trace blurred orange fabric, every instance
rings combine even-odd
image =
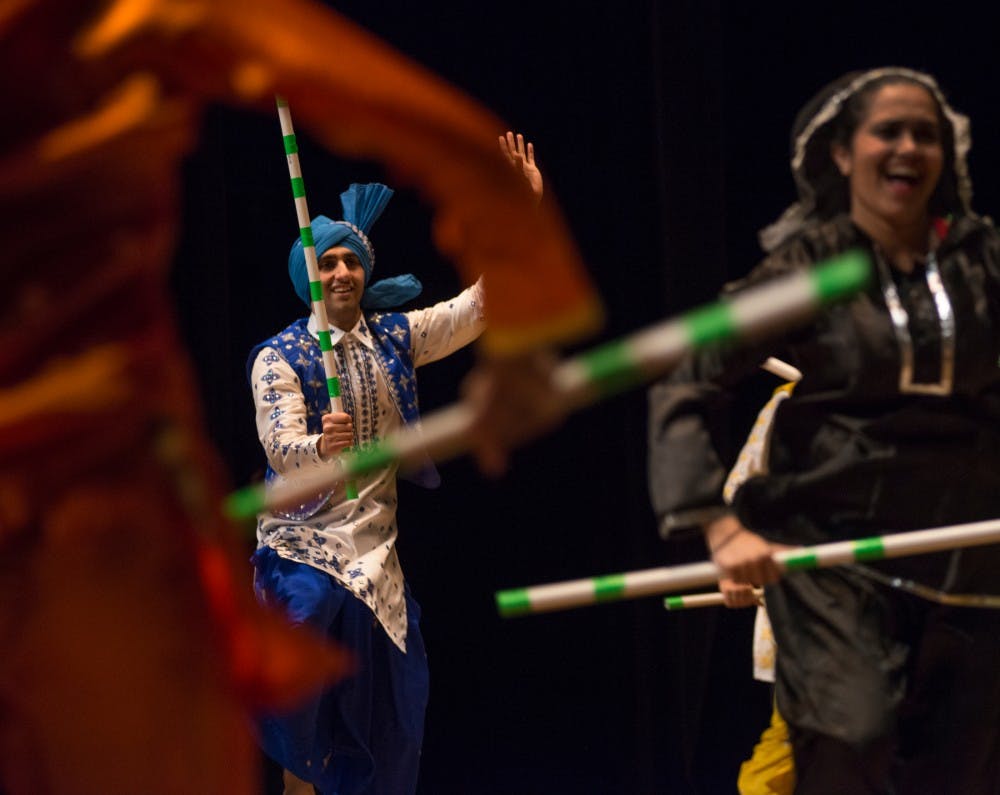
[[[201,110],[212,101],[272,111],[275,92],[288,98],[299,124],[339,153],[381,160],[398,184],[416,187],[435,208],[436,240],[468,282],[485,273],[490,299],[489,351],[505,353],[580,335],[598,322],[600,307],[555,205],[534,211],[528,190],[495,150],[501,122],[455,90],[324,7],[292,0],[8,0],[0,4],[0,83],[4,104],[17,120],[0,126],[0,423],[0,745],[0,788],[9,793],[256,792],[256,762],[247,709],[287,704],[349,670],[348,657],[265,612],[252,598],[245,552],[218,507],[229,484],[203,434],[190,366],[178,343],[167,295],[167,272],[177,231],[180,159],[192,148]]]

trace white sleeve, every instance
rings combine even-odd
[[[445,357],[475,340],[486,327],[482,278],[453,298],[427,308],[406,313],[410,325],[414,367],[418,367]]]
[[[251,378],[258,436],[272,469],[285,477],[299,471],[309,471],[330,465],[319,457],[317,446],[320,434],[308,434],[306,421],[307,413],[305,401],[298,378],[291,366],[270,347],[265,347],[258,354],[252,367]]]

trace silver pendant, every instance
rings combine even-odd
[[[899,379],[899,389],[901,393],[943,396],[951,394],[953,386],[955,349],[955,324],[953,310],[939,271],[935,253],[931,251],[928,256],[926,268],[926,280],[935,305],[940,324],[941,356],[938,382],[914,382],[914,354],[912,340],[908,327],[909,317],[903,305],[884,259],[879,253],[876,257],[884,297],[888,308],[901,356],[901,365]]]

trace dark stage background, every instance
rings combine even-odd
[[[944,6],[776,4],[638,0],[613,4],[348,1],[334,5],[352,18],[479,99],[535,142],[547,189],[558,197],[607,306],[608,324],[596,342],[623,334],[711,297],[725,280],[744,274],[759,257],[755,234],[794,198],[787,162],[787,132],[797,108],[822,84],[848,70],[898,62],[936,74],[958,108],[972,115],[977,142],[971,161],[980,212],[996,210],[999,115],[995,104],[996,34],[987,13],[955,2]],[[667,615],[658,599],[506,621],[497,618],[491,594],[497,589],[703,558],[698,539],[661,543],[647,499],[645,395],[639,390],[572,417],[558,432],[517,453],[505,479],[486,481],[467,458],[443,466],[444,487],[432,493],[401,484],[400,548],[411,585],[422,605],[433,680],[420,793],[734,793],[736,770],[768,718],[769,691],[750,677],[750,612],[703,611]],[[179,320],[197,366],[209,429],[238,486],[258,475],[262,464],[243,367],[247,349],[303,313],[286,277],[286,253],[297,231],[277,119],[216,108],[205,117],[202,145],[188,163],[184,230],[174,269]],[[406,189],[399,191],[373,232],[380,276],[413,270],[426,284],[422,303],[446,298],[459,288],[453,269],[432,249],[427,208]],[[299,129],[311,212],[338,215],[338,193],[351,181],[392,180],[373,164],[344,161],[312,145]],[[423,410],[452,401],[474,354],[465,352],[421,371]],[[759,394],[747,398],[748,417],[756,408]]]

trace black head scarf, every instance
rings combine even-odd
[[[967,157],[971,144],[969,119],[950,107],[934,78],[927,74],[901,67],[884,67],[867,71],[850,72],[825,86],[797,114],[791,133],[791,167],[799,198],[773,223],[759,232],[760,242],[765,251],[771,251],[797,232],[810,220],[828,218],[847,209],[846,180],[839,172],[830,154],[838,120],[848,100],[877,81],[898,79],[924,86],[936,101],[943,124],[942,143],[945,149],[945,163],[940,182],[932,200],[938,212],[971,215],[972,188],[967,169]]]

